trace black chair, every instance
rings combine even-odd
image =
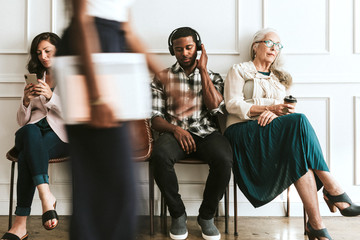
[[[150,210],[150,232],[152,236],[154,233],[154,183],[153,168],[151,163],[149,163],[149,188]],[[225,210],[225,233],[228,233],[228,229],[229,209],[229,186],[227,186],[227,187],[224,194]],[[165,200],[163,196],[161,194],[161,208],[160,215],[162,218],[162,224],[164,227],[164,231],[166,234],[167,230],[167,209]],[[207,164],[206,162],[196,158],[188,158],[180,160],[176,163],[178,164]],[[235,205],[234,208],[237,208],[237,204],[238,203],[234,202]]]

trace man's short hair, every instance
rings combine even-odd
[[[184,37],[192,36],[194,42],[197,43],[198,39],[197,32],[193,29],[189,27],[182,27],[177,29],[176,30],[172,35],[170,41],[171,45],[172,45],[174,40]]]

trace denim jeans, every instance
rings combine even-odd
[[[151,159],[151,164],[153,164],[155,180],[165,198],[166,203],[168,206],[170,214],[173,218],[179,218],[185,211],[185,207],[179,193],[178,180],[174,168],[174,164],[178,161],[187,157],[193,157],[198,158],[207,162],[210,168],[203,195],[203,200],[199,210],[200,217],[208,220],[214,217],[217,206],[223,195],[230,178],[233,160],[231,147],[227,139],[218,132],[214,132],[204,138],[191,134],[196,144],[196,152],[187,155],[182,149],[175,137],[170,133],[163,133],[155,143]]]
[[[15,142],[15,147],[19,151],[18,160],[17,200],[17,205],[15,214],[19,216],[30,216],[31,206],[36,186],[45,183],[49,183],[48,178],[48,162],[50,158],[62,157],[67,155],[67,144],[61,141],[57,135],[51,129],[47,131],[42,131],[36,124],[28,124],[19,129],[16,133]]]

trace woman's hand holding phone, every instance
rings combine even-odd
[[[23,104],[26,107],[30,106],[29,105],[31,100],[38,96],[43,95],[46,99],[48,102],[51,98],[53,93],[50,87],[47,83],[40,79],[36,79],[36,84],[33,83],[35,83],[33,79],[28,76],[30,75],[25,75],[25,79],[27,83],[27,84],[24,89],[24,93]]]

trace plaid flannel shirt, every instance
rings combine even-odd
[[[223,100],[216,109],[208,110],[203,101],[202,91],[201,76],[197,67],[194,72],[187,76],[185,72],[178,62],[171,67],[164,70],[168,74],[171,84],[174,84],[180,90],[180,94],[193,94],[195,97],[193,102],[195,106],[195,109],[193,113],[185,118],[179,118],[181,117],[174,112],[174,99],[167,94],[167,90],[163,84],[155,77],[151,83],[152,95],[152,118],[159,116],[166,120],[170,123],[180,127],[198,136],[204,137],[210,134],[216,130],[218,130],[213,117],[218,113],[222,113],[225,106]],[[222,94],[223,94],[224,81],[219,74],[208,70],[208,73],[212,82],[217,90]]]

